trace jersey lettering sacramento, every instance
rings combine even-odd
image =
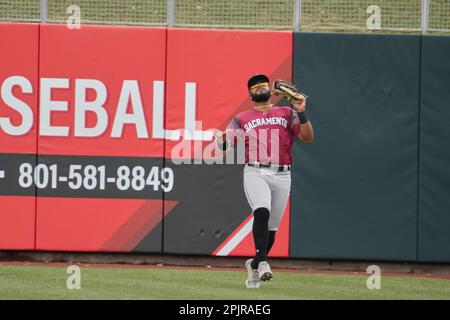
[[[292,163],[292,143],[300,131],[300,123],[296,112],[291,107],[279,107],[275,106],[265,112],[259,111],[253,108],[247,111],[242,112],[233,118],[227,128],[227,135],[235,137],[229,141],[234,145],[237,143],[245,143],[245,162],[257,162],[283,165]]]

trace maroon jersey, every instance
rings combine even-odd
[[[255,161],[266,164],[286,165],[292,163],[292,143],[300,131],[300,123],[297,113],[291,107],[280,107],[274,106],[266,112],[259,111],[254,108],[240,113],[232,119],[227,128],[227,136],[232,145],[243,143],[245,147],[245,162],[255,162]]]

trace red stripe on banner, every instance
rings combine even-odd
[[[118,250],[116,251],[128,252],[133,250],[152,230],[155,226],[161,222],[163,209],[163,202],[159,200],[147,200],[102,246],[99,250],[104,251]],[[164,201],[165,216],[170,213],[173,208],[177,205],[178,201]]]
[[[233,232],[212,254],[213,255],[219,255],[226,245],[229,245],[232,240],[235,239],[239,232],[241,232],[246,225],[252,220],[253,216],[253,214],[250,214]],[[220,255],[224,255],[224,254],[220,254]],[[229,255],[227,254],[225,254],[225,255]]]
[[[247,225],[254,215],[250,215],[221,245],[214,251],[212,255],[241,256],[254,256],[255,252],[253,236],[250,229],[250,232],[245,231],[246,236],[243,238],[236,236],[245,228],[252,227]],[[289,257],[290,225],[290,202],[288,201],[283,217],[280,223],[279,230],[277,231],[275,243],[268,257]],[[231,250],[227,249],[226,246],[231,246]],[[239,240],[237,244],[232,242]]]

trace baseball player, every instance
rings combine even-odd
[[[225,153],[240,141],[245,144],[245,164],[243,176],[244,191],[253,213],[254,219],[252,230],[256,252],[255,257],[246,261],[245,265],[248,272],[246,283],[247,288],[260,288],[260,281],[269,281],[273,275],[267,257],[274,243],[276,233],[283,215],[290,192],[291,181],[292,147],[294,139],[298,138],[301,142],[309,144],[313,142],[314,136],[312,124],[307,118],[305,109],[306,105],[306,100],[291,102],[292,106],[274,106],[271,102],[271,93],[269,77],[262,74],[256,74],[249,79],[247,85],[250,96],[254,106],[248,110],[240,113],[233,117],[225,132],[219,132],[216,136],[217,148]]]

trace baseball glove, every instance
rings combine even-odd
[[[305,94],[301,92],[292,84],[283,80],[278,79],[273,82],[273,91],[275,95],[281,95],[290,102],[293,103],[299,103],[305,100],[308,98]]]

